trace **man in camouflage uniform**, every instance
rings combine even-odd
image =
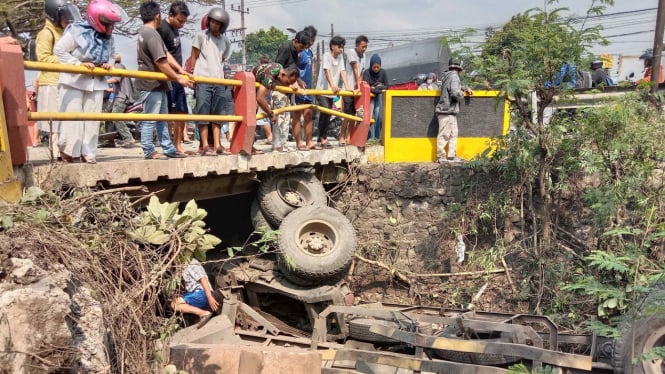
[[[273,151],[282,152],[288,152],[286,144],[290,126],[291,116],[289,112],[274,114],[273,109],[283,108],[289,105],[289,100],[287,95],[274,89],[277,85],[287,87],[295,83],[300,76],[299,70],[294,66],[284,69],[279,63],[266,63],[258,66],[254,68],[253,73],[257,81],[260,85],[257,91],[257,103],[259,107],[259,113],[265,113],[272,125],[273,137]],[[271,98],[268,103],[267,97]]]

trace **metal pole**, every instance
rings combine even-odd
[[[657,15],[655,37],[653,51],[652,70],[651,81],[655,83],[651,88],[651,93],[656,93],[658,88],[658,84],[660,80],[661,62],[661,57],[663,49],[663,40],[665,24],[665,0],[659,0],[658,5],[658,11]]]
[[[241,16],[241,20],[242,54],[242,61],[243,69],[245,69],[247,65],[246,46],[246,38],[245,17],[245,13],[244,0],[241,0],[240,10]],[[247,8],[247,12],[249,11]]]

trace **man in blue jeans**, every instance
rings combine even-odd
[[[193,88],[193,83],[188,76],[178,75],[187,73],[184,70],[167,50],[161,37],[156,30],[161,22],[160,7],[157,2],[151,0],[141,3],[139,12],[144,25],[139,31],[138,40],[138,71],[161,72],[171,79],[175,80],[184,87]],[[166,121],[141,121],[141,143],[145,159],[165,159],[164,156],[174,158],[185,158],[185,154],[176,150],[170,138]],[[170,85],[168,81],[137,79],[134,84],[141,93],[141,99],[143,99],[144,113],[149,114],[168,114],[167,94],[170,90]],[[163,155],[156,151],[153,141],[153,133],[156,127],[158,138],[163,150]]]

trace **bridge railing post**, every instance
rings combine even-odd
[[[350,144],[359,147],[364,147],[366,144],[370,127],[371,115],[370,107],[371,93],[369,84],[366,82],[362,82],[360,87],[361,95],[356,97],[355,98],[355,107],[356,111],[362,107],[363,109],[362,121],[356,127],[351,127],[350,132],[351,133]]]
[[[235,114],[243,117],[243,121],[236,124],[233,136],[231,142],[230,150],[232,154],[237,154],[243,151],[247,154],[251,154],[252,149],[255,137],[256,125],[256,112],[257,108],[256,99],[256,91],[254,75],[250,72],[237,72],[234,79],[242,81],[242,86],[235,86]]]
[[[4,105],[4,118],[6,122],[9,143],[11,146],[11,159],[13,165],[21,165],[27,163],[27,148],[30,143],[29,137],[27,112],[28,112],[26,99],[27,95],[25,84],[23,61],[23,54],[20,45],[12,44],[0,43],[0,82],[0,87],[2,90],[2,98]]]

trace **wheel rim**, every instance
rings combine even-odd
[[[296,242],[300,250],[308,254],[316,256],[324,256],[335,250],[336,247],[338,236],[336,229],[326,222],[318,220],[314,220],[303,223],[296,232]]]
[[[642,353],[646,353],[651,351],[657,347],[661,347],[665,346],[665,326],[662,326],[651,333],[648,337],[645,342],[644,348]],[[661,359],[657,359],[649,360],[645,360],[641,363],[644,369],[645,373],[650,374],[660,374],[665,373],[665,362]]]
[[[301,207],[309,204],[313,199],[313,193],[304,183],[287,178],[280,178],[276,183],[276,190],[280,198],[287,204],[294,207]]]

